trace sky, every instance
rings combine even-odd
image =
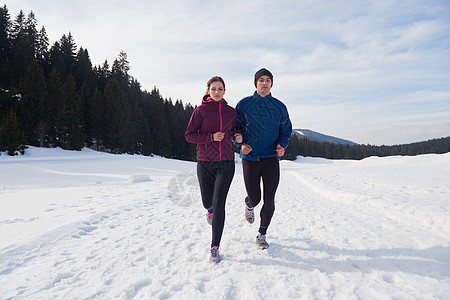
[[[234,107],[240,99],[254,93],[254,73],[263,66],[274,74],[272,95],[286,104],[294,128],[308,129],[363,144],[388,145],[409,143],[450,136],[450,2],[446,0],[360,1],[290,0],[268,1],[245,0],[210,1],[188,0],[107,0],[64,0],[9,0],[5,3],[13,20],[22,9],[26,15],[32,10],[38,22],[38,28],[45,27],[51,45],[70,32],[77,46],[87,49],[93,65],[102,65],[106,59],[111,65],[121,51],[126,52],[130,67],[129,74],[139,82],[144,90],[150,91],[156,86],[163,97],[199,106],[209,78],[216,75],[222,76],[226,84],[225,100]]]

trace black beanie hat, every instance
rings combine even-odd
[[[257,86],[257,82],[261,76],[265,75],[269,76],[272,82],[271,86],[273,86],[273,77],[272,73],[268,70],[264,68],[262,68],[256,72],[254,78],[255,76],[254,81],[255,87]]]

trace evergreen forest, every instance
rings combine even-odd
[[[85,147],[105,152],[163,156],[164,157],[185,160],[195,160],[195,145],[187,143],[184,138],[184,133],[194,107],[179,100],[174,101],[170,98],[163,98],[156,86],[150,91],[143,89],[138,81],[129,74],[130,68],[126,52],[121,51],[111,65],[106,59],[102,65],[92,65],[87,48],[78,48],[71,33],[65,34],[56,42],[50,44],[44,25],[39,30],[37,20],[33,12],[26,14],[22,11],[13,19],[5,4],[0,10],[0,152],[6,152],[10,155],[23,154],[28,145],[39,147],[58,147],[69,150],[80,150]],[[394,146],[346,145],[316,142],[297,138],[294,134],[286,151],[285,159],[295,159],[296,155],[341,159],[361,159],[368,156],[413,155],[428,153],[445,153],[450,151],[450,137],[405,145]]]
[[[155,86],[150,92],[142,89],[138,81],[129,74],[129,64],[126,53],[120,52],[111,65],[107,60],[101,66],[92,66],[87,48],[78,48],[71,33],[62,36],[60,40],[50,46],[45,27],[37,29],[37,21],[33,12],[26,15],[21,11],[12,21],[5,4],[0,10],[0,150],[12,154],[24,151],[25,144],[40,147],[59,147],[63,149],[76,150],[88,147],[105,152],[150,155],[154,154],[177,159],[192,159],[195,155],[195,146],[187,143],[184,138],[185,129],[194,108],[181,102],[163,98]]]

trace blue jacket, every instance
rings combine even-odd
[[[270,94],[263,98],[255,92],[252,96],[247,97],[240,100],[236,107],[236,131],[243,134],[243,142],[251,146],[252,150],[248,155],[244,155],[241,150],[240,156],[243,160],[258,161],[262,158],[273,157],[278,157],[276,150],[278,144],[286,149],[288,145],[292,131],[292,126],[286,106],[282,102],[275,98]]]

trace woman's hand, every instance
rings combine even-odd
[[[221,132],[216,132],[215,134],[214,132],[213,139],[215,141],[222,141],[225,135],[225,133]]]

